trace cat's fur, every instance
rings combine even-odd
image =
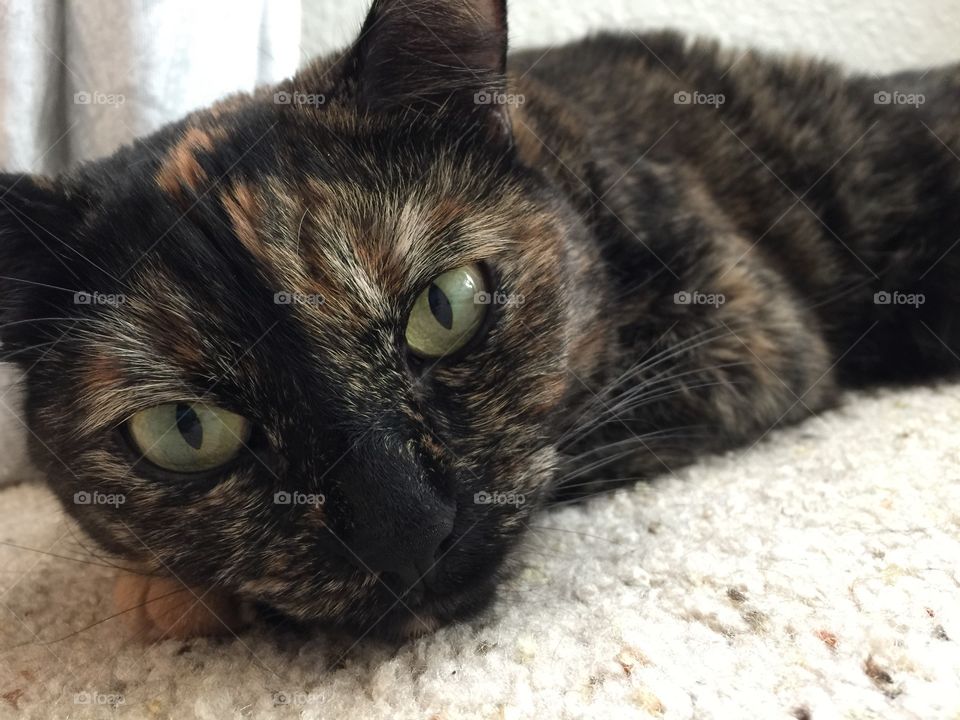
[[[733,54],[670,34],[603,35],[561,48],[506,57],[505,6],[493,0],[377,0],[357,42],[344,53],[317,61],[292,79],[252,96],[236,96],[57,179],[7,175],[0,182],[0,256],[4,350],[27,371],[27,411],[35,455],[70,513],[109,551],[185,582],[260,601],[294,617],[404,631],[464,617],[486,604],[531,515],[553,500],[667,472],[703,453],[755,441],[778,424],[802,418],[834,401],[842,385],[931,378],[956,369],[960,202],[960,66],[883,78],[848,77],[829,64]],[[116,429],[132,413],[159,403],[204,397],[253,419],[259,428],[247,453],[226,473],[187,483],[148,469],[133,456]],[[402,346],[409,305],[428,282],[447,269],[483,261],[502,297],[479,341],[461,356],[436,363],[417,361]],[[379,527],[400,535],[431,527],[437,513],[455,513],[454,534],[445,542],[427,588],[366,570],[349,549],[354,537]],[[272,499],[281,490],[324,494],[323,507],[278,505]],[[925,94],[920,107],[874,103],[878,90]],[[93,490],[125,496],[120,506],[74,504],[74,493]],[[73,304],[74,290],[126,296],[119,304]],[[678,92],[724,95],[722,105],[677,104]],[[877,304],[881,291],[924,296],[922,305]],[[275,304],[276,291],[323,297],[322,303]],[[275,102],[276,92],[322,95],[305,104]],[[479,492],[500,493],[526,502],[476,503]],[[713,297],[713,304],[683,304],[680,292]],[[476,94],[507,93],[507,104],[483,102]]]

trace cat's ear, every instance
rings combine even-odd
[[[498,101],[506,91],[506,64],[507,42],[506,0],[375,0],[352,51],[350,74],[358,103],[374,110],[388,108],[411,109],[424,113],[447,111],[467,122],[475,123],[492,137],[509,141],[510,126],[507,105]]]
[[[0,340],[3,344],[0,359],[8,351],[29,343],[35,334],[30,320],[49,314],[51,302],[59,305],[67,300],[63,285],[69,288],[72,283],[68,252],[69,234],[76,214],[73,203],[58,182],[36,175],[0,173]]]

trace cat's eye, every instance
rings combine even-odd
[[[251,434],[251,424],[246,418],[216,406],[204,403],[181,402],[160,405],[137,413],[128,420],[129,435],[138,452],[146,459],[161,469],[181,473],[194,473],[212,470],[234,459],[244,447]]]
[[[440,275],[417,297],[410,314],[405,333],[406,342],[411,351],[419,357],[435,359],[449,355],[464,347],[476,334],[482,325],[489,306],[489,302],[484,275],[479,266],[473,264],[463,266]]]

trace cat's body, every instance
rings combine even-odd
[[[722,53],[707,44],[688,48],[674,35],[600,37],[564,48],[516,54],[504,76],[505,9],[494,2],[396,4],[379,1],[350,52],[317,62],[280,86],[198,112],[118,154],[53,181],[5,176],[3,234],[5,346],[29,371],[28,412],[36,454],[66,506],[104,547],[161,575],[266,603],[294,617],[411,632],[467,615],[485,604],[531,513],[553,500],[667,472],[703,453],[756,441],[781,422],[795,421],[834,401],[842,385],[936,377],[955,369],[958,256],[952,252],[960,229],[960,67],[883,79],[846,79],[832,66]],[[131,419],[153,408],[176,405],[175,428],[189,441],[186,405],[209,401],[254,427],[227,464],[198,473],[166,472],[144,460],[151,448],[131,447]],[[457,267],[493,298],[462,347],[424,359],[411,318],[425,296],[435,318],[456,321],[436,283]],[[919,107],[874,102],[881,91],[925,94]],[[123,302],[70,304],[74,289],[123,297]],[[75,502],[78,492],[125,498],[115,506]]]
[[[612,311],[595,323],[585,341],[603,347],[603,362],[581,365],[583,399],[603,424],[598,433],[622,456],[630,440],[673,427],[695,427],[680,440],[652,436],[642,443],[646,451],[605,464],[592,484],[578,472],[575,491],[594,489],[607,478],[636,479],[679,466],[695,449],[713,450],[757,439],[778,424],[802,418],[836,400],[839,387],[926,379],[957,371],[960,259],[952,251],[960,238],[960,162],[950,149],[960,145],[960,66],[881,77],[851,77],[827,63],[721,50],[718,45],[664,33],[653,35],[605,35],[558,49],[519,52],[511,61],[514,92],[525,100],[515,115],[515,132],[535,165],[549,169],[590,226],[590,253],[600,252],[596,294]],[[576,448],[591,465],[599,460],[597,433]],[[637,411],[624,410],[617,397],[632,390]],[[917,105],[884,104],[893,97],[918,99]]]

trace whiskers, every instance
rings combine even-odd
[[[7,547],[14,549],[46,556],[75,563],[100,567],[114,569],[121,569],[131,573],[142,574],[146,574],[133,569],[124,568],[119,565],[104,560],[98,555],[88,552],[94,559],[89,559],[62,554],[18,544],[12,542],[0,540],[0,546]]]
[[[4,351],[0,348],[0,362],[12,362],[17,356],[30,353],[43,348],[49,348],[56,344],[59,340],[51,340],[46,342],[33,345],[16,350]]]
[[[558,446],[561,450],[583,440],[597,430],[612,423],[620,423],[639,409],[680,393],[688,393],[717,386],[732,386],[738,383],[721,376],[722,372],[749,365],[749,361],[744,361],[707,365],[699,364],[693,353],[728,336],[731,331],[725,327],[710,327],[679,341],[648,357],[643,356],[593,395],[558,440]],[[656,342],[662,341],[669,331]],[[706,379],[717,376],[721,379]]]
[[[691,425],[636,434],[632,433],[630,437],[591,447],[584,451],[574,455],[569,455],[564,458],[564,467],[572,468],[555,478],[554,485],[558,488],[571,488],[570,481],[585,476],[642,450],[649,451],[652,444],[662,447],[666,442],[684,439],[694,439],[704,437],[705,433],[697,431],[703,426]]]
[[[0,362],[10,362],[19,356],[43,349],[39,359],[34,362],[42,360],[70,333],[83,324],[94,325],[96,321],[91,318],[73,317],[44,317],[42,318],[22,319],[0,324],[0,331],[22,325],[27,325],[42,330],[42,334],[51,339],[25,347],[4,349],[0,344]],[[60,327],[65,323],[70,323],[67,327],[61,331]]]
[[[118,558],[96,552],[81,541],[68,520],[66,527],[71,538],[68,548],[58,552],[53,550],[67,536],[64,535],[47,550],[7,540],[0,540],[0,547],[19,552],[50,558],[55,561],[68,563],[107,570],[114,570],[144,577],[156,577],[157,575],[123,562]],[[1,653],[29,646],[46,646],[58,643],[78,635],[109,621],[140,609],[152,602],[163,599],[178,592],[187,592],[187,587],[152,598],[128,608],[122,609],[75,631],[51,640],[42,640],[30,627],[25,628],[34,635],[34,639],[0,648]],[[0,590],[0,599],[15,586],[16,582]],[[15,612],[9,607],[9,612]],[[22,570],[18,574],[23,575]]]
[[[37,646],[46,647],[60,643],[70,639],[110,621],[140,610],[148,605],[165,600],[175,595],[184,593],[183,602],[173,607],[174,610],[184,609],[184,616],[198,600],[187,587],[181,587],[153,597],[142,602],[118,611],[85,626],[77,630],[51,640],[45,640],[27,641],[0,649],[0,653],[30,646]],[[147,629],[131,635],[131,639],[137,639],[143,636]]]

